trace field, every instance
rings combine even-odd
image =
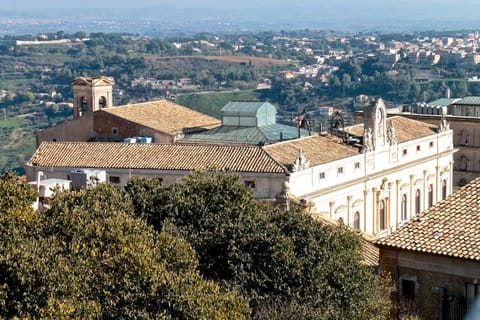
[[[9,129],[18,127],[22,124],[23,120],[23,118],[19,117],[12,117],[14,118],[9,118],[2,120],[0,120],[0,130],[5,129]]]
[[[0,172],[8,171],[13,169],[20,174],[24,173],[23,165],[34,152],[36,143],[34,133],[27,129],[29,128],[24,126],[24,118],[18,117],[12,117],[0,121]]]

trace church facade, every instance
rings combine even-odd
[[[344,145],[328,146],[311,150],[308,145],[302,145],[297,141],[297,148],[302,150],[302,157],[289,175],[289,192],[295,197],[311,202],[316,213],[345,223],[361,231],[378,236],[387,234],[403,223],[447,197],[452,191],[453,153],[452,132],[446,122],[442,121],[438,127],[400,117],[386,118],[386,109],[381,99],[367,101],[364,111],[364,123],[344,129],[346,136],[359,137],[363,134],[360,152],[355,152]],[[279,143],[264,148],[280,161],[288,162],[288,148]],[[283,143],[293,145],[295,141]]]

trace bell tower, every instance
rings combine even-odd
[[[101,109],[113,106],[113,91],[114,79],[111,77],[99,76],[101,77],[80,77],[75,79],[72,83],[74,111],[74,118],[79,118],[92,113]]]

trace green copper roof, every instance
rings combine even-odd
[[[468,96],[454,103],[456,105],[472,105],[479,106],[480,108],[480,96]]]
[[[229,115],[253,116],[257,116],[262,113],[275,114],[276,110],[275,106],[267,102],[261,101],[231,101],[221,109],[222,114]]]
[[[281,124],[271,124],[257,127],[224,126],[201,133],[189,135],[184,138],[184,141],[195,142],[224,143],[257,144],[263,143],[265,144],[269,144],[285,140],[294,139],[298,137],[298,128]],[[300,136],[303,137],[310,135],[308,131],[304,129],[300,129]]]
[[[459,100],[458,98],[442,98],[428,103],[428,105],[435,106],[448,106],[455,102]]]

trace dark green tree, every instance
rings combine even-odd
[[[361,244],[359,236],[345,227],[335,227],[326,225],[301,212],[295,211],[281,212],[268,205],[256,201],[251,190],[240,181],[239,177],[224,173],[205,173],[197,172],[185,178],[183,182],[164,189],[158,188],[155,182],[148,185],[147,180],[135,180],[127,191],[134,200],[135,206],[150,215],[157,215],[155,228],[160,231],[166,224],[175,226],[177,234],[187,239],[195,249],[199,258],[199,269],[207,278],[215,280],[228,288],[238,288],[249,300],[257,319],[288,319],[291,314],[305,315],[306,319],[381,319],[386,313],[379,312],[376,318],[369,313],[373,310],[388,310],[388,302],[378,303],[369,299],[377,293],[375,284],[376,276],[361,263]],[[138,190],[158,190],[158,198]],[[142,209],[151,204],[160,204],[154,208]]]
[[[0,285],[0,317],[11,318],[114,319],[136,318],[134,319],[246,319],[249,313],[248,304],[233,292],[221,290],[214,282],[204,280],[197,270],[198,263],[195,252],[187,242],[166,232],[159,234],[141,220],[132,217],[132,203],[123,196],[122,191],[110,185],[102,185],[96,188],[69,193],[58,192],[51,204],[51,208],[42,214],[35,214],[6,225],[15,237],[9,240],[3,238]],[[9,203],[25,203],[29,197],[22,197],[26,200],[10,199]],[[25,192],[13,189],[13,194],[22,196]],[[0,217],[5,217],[3,210]]]

